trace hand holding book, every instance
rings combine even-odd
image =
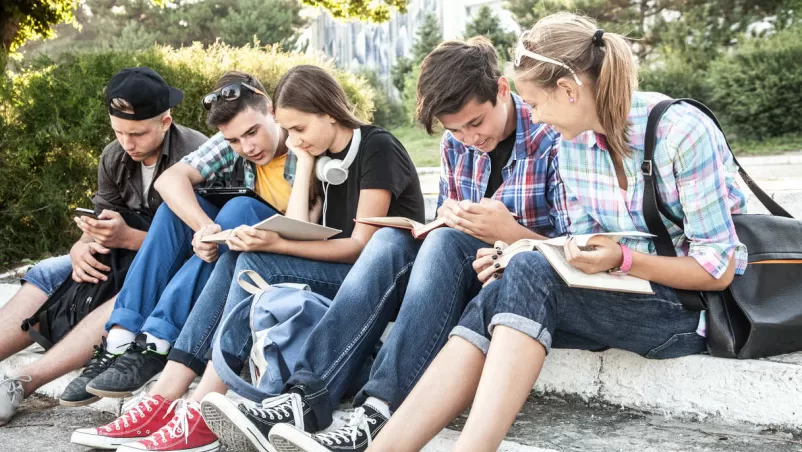
[[[480,251],[474,264],[480,280],[485,284],[499,278],[503,270],[517,253],[538,250],[570,287],[641,293],[653,293],[649,282],[631,275],[616,276],[608,274],[606,271],[620,264],[620,247],[616,244],[621,237],[651,237],[651,234],[638,232],[625,232],[621,233],[607,233],[566,236],[545,240],[522,239],[508,246],[502,242],[497,242],[493,249]]]

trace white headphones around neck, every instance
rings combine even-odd
[[[357,128],[353,130],[353,135],[349,149],[347,154],[343,160],[333,159],[328,156],[321,156],[317,158],[316,165],[316,175],[319,180],[325,183],[336,185],[341,185],[346,181],[349,173],[348,169],[355,159],[358,152],[359,145],[361,140],[361,129]]]

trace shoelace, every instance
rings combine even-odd
[[[0,386],[1,386],[7,383],[11,383],[8,386],[7,392],[13,396],[16,394],[15,386],[20,385],[24,382],[28,383],[32,381],[32,376],[19,376],[17,377],[7,377],[0,381]]]
[[[350,440],[352,444],[356,442],[361,430],[365,432],[367,436],[368,445],[370,445],[372,440],[370,432],[370,425],[377,423],[376,419],[370,418],[366,415],[365,409],[361,407],[356,409],[346,426],[328,433],[314,435],[316,438],[326,443],[326,445],[339,444]]]
[[[105,337],[101,345],[95,345],[93,355],[89,363],[82,373],[82,375],[91,376],[99,373],[108,368],[118,355],[114,355],[106,350]]]
[[[173,407],[177,406],[173,419],[164,427],[155,433],[154,436],[160,434],[161,436],[161,442],[166,442],[168,436],[171,438],[178,438],[183,435],[186,443],[188,444],[189,434],[189,420],[194,418],[193,412],[200,413],[200,404],[195,400],[178,399],[173,402],[166,412],[172,412]]]
[[[291,417],[293,415],[292,410],[293,402],[297,403],[297,406],[302,406],[301,396],[296,393],[288,393],[283,395],[279,396],[268,402],[263,402],[262,406],[255,408],[248,408],[248,410],[251,414],[265,419],[269,418],[271,420],[277,419],[280,420]]]
[[[138,421],[137,414],[139,415],[139,419],[144,419],[145,415],[145,411],[152,412],[153,408],[151,404],[155,405],[159,404],[157,400],[147,395],[143,395],[123,407],[125,413],[119,417],[112,423],[108,424],[105,428],[107,432],[112,430],[111,425],[114,425],[116,430],[121,430],[120,423],[126,428],[129,427],[130,423],[135,423]]]
[[[136,342],[132,342],[124,354],[119,356],[115,364],[124,373],[138,375],[138,370],[141,366],[145,355],[150,352],[153,353],[154,351],[151,347]]]

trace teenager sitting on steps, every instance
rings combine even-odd
[[[119,451],[147,450],[207,452],[217,450],[219,442],[200,417],[199,402],[208,393],[226,393],[226,388],[208,358],[208,352],[218,323],[228,310],[249,295],[233,279],[243,269],[255,270],[270,284],[289,282],[306,284],[322,295],[333,298],[349,270],[376,229],[353,221],[358,217],[396,215],[424,221],[424,203],[416,170],[403,146],[388,131],[364,123],[355,117],[342,87],[323,69],[312,66],[297,66],[288,71],[277,84],[275,95],[275,117],[287,133],[286,143],[298,160],[294,184],[287,211],[288,217],[317,223],[320,209],[310,216],[310,186],[320,178],[324,183],[324,223],[343,232],[330,240],[297,242],[283,239],[274,233],[242,227],[227,242],[232,251],[222,255],[183,328],[165,369],[146,397],[110,425],[94,429],[80,429],[72,438],[84,444],[123,444]],[[250,351],[250,330],[247,322],[226,333],[226,343],[237,342],[230,349],[236,353],[227,357],[233,367],[241,368]],[[343,184],[327,183],[327,173],[316,168],[321,157],[331,159],[330,164],[350,162]],[[202,374],[202,380],[189,399],[177,402],[196,376]]]
[[[207,139],[202,133],[173,123],[170,109],[181,102],[184,94],[170,86],[152,69],[144,67],[124,69],[112,77],[106,87],[105,104],[116,139],[103,150],[98,169],[98,190],[92,199],[98,219],[75,219],[83,234],[67,255],[44,260],[30,269],[22,280],[23,286],[0,311],[0,360],[4,360],[32,344],[32,338],[20,328],[22,321],[32,316],[65,280],[71,277],[74,281],[85,284],[96,284],[106,279],[110,268],[95,259],[100,254],[107,254],[114,248],[139,250],[146,233],[129,227],[118,212],[137,211],[151,217],[163,200],[152,186],[152,181]],[[22,400],[43,385],[85,365],[93,355],[93,346],[105,334],[104,325],[115,302],[113,297],[87,315],[60,341],[39,360],[7,376],[0,376],[0,426],[6,424],[16,411]],[[62,403],[74,406],[87,404],[97,400],[96,396],[79,394],[67,391],[62,398]],[[86,371],[91,374],[106,362],[107,350],[100,346]]]
[[[436,120],[446,128],[441,142],[441,174],[438,217],[444,218],[450,227],[433,230],[423,241],[415,240],[409,231],[387,228],[376,233],[343,283],[330,309],[308,338],[283,396],[266,400],[262,409],[250,410],[213,394],[203,401],[203,416],[214,415],[224,421],[210,424],[223,441],[256,451],[291,450],[364,450],[403,400],[447,339],[467,303],[482,288],[471,266],[478,250],[498,240],[551,237],[563,234],[568,228],[562,187],[557,173],[556,134],[550,127],[530,122],[530,107],[511,91],[507,79],[501,76],[494,47],[486,38],[475,38],[467,42],[444,42],[424,59],[417,87],[418,119],[430,133]],[[331,425],[332,413],[378,343],[385,328],[395,318],[395,324],[373,364],[369,381],[362,386],[353,404],[358,408],[346,426],[329,433],[311,435]]]

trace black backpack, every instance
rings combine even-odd
[[[117,294],[121,289],[128,270],[136,254],[135,250],[114,248],[107,254],[94,255],[97,260],[111,268],[107,280],[96,284],[75,282],[70,275],[54,292],[32,317],[23,320],[21,327],[39,344],[47,350],[64,337],[84,318],[92,311]],[[152,219],[149,215],[137,212],[120,212],[127,226],[147,232]],[[33,326],[40,325],[38,332]]]

